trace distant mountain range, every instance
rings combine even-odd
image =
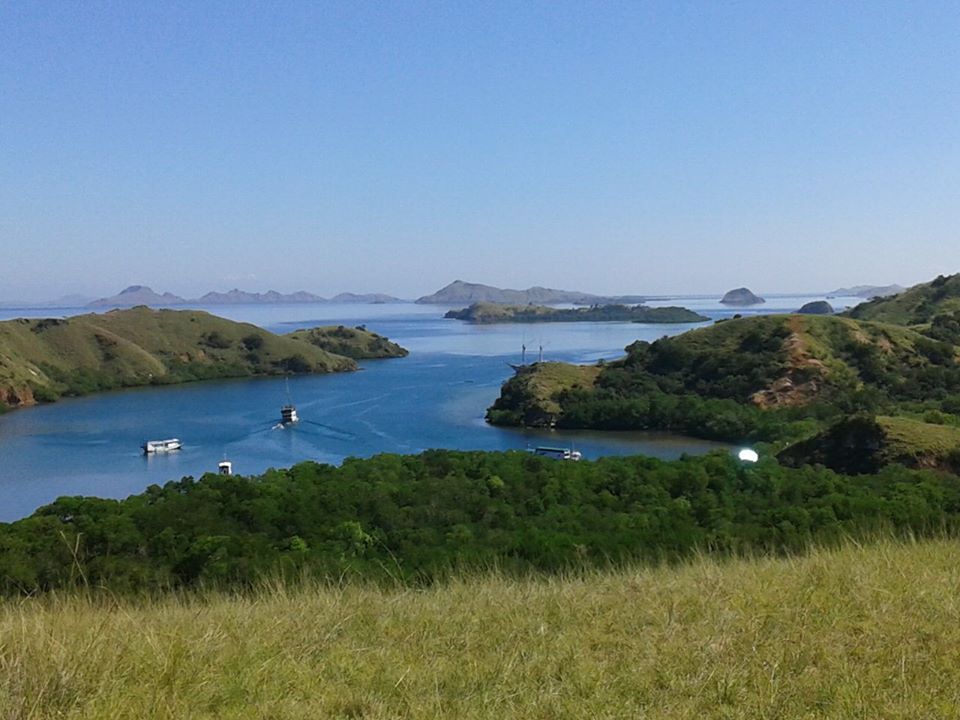
[[[419,298],[416,302],[420,304],[458,305],[468,305],[481,302],[518,305],[537,304],[544,305],[566,303],[580,305],[607,304],[635,304],[644,302],[646,298],[642,296],[601,296],[583,292],[569,291],[540,287],[533,287],[523,290],[503,289],[486,285],[457,280],[432,294]]]
[[[154,292],[150,287],[135,285],[125,289],[118,294],[110,297],[98,299],[88,303],[86,307],[94,308],[145,305],[151,306],[158,305],[184,305],[187,301],[183,298],[168,292],[161,294]]]
[[[322,303],[330,302],[339,303],[371,303],[404,302],[400,299],[384,294],[365,294],[341,293],[329,299],[305,291],[283,294],[272,290],[264,293],[253,293],[235,289],[225,292],[209,292],[196,299],[187,299],[168,292],[160,294],[145,286],[133,285],[112,296],[98,299],[88,303],[86,307],[94,308],[117,307],[130,307],[138,305],[156,306],[266,304]]]

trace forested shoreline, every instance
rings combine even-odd
[[[551,572],[629,562],[658,562],[683,559],[701,551],[717,553],[791,552],[883,531],[915,535],[953,533],[960,520],[960,484],[955,476],[892,465],[873,475],[847,476],[819,467],[786,468],[771,458],[746,466],[724,452],[666,462],[637,455],[566,464],[519,452],[484,453],[436,450],[414,456],[382,455],[363,460],[349,459],[340,468],[308,462],[251,478],[209,475],[156,485],[124,500],[64,497],[17,522],[0,525],[0,590],[6,596],[82,586],[105,587],[114,592],[144,592],[202,586],[247,587],[267,577],[424,583],[440,579],[454,571],[496,568],[510,573]]]

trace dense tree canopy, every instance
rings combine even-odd
[[[305,463],[252,478],[215,476],[169,482],[122,501],[66,496],[15,523],[0,525],[0,590],[9,595],[86,584],[124,592],[210,583],[243,586],[274,574],[429,581],[454,569],[498,567],[508,571],[548,571],[627,560],[679,559],[698,549],[728,552],[760,550],[788,551],[882,528],[919,533],[955,528],[960,514],[960,481],[954,476],[890,466],[870,476],[844,476],[819,467],[786,468],[771,459],[746,467],[725,453],[666,462],[644,457],[612,458],[576,463],[554,461],[519,452],[498,453],[430,451],[418,456],[383,455],[367,460],[347,460],[342,467]]]

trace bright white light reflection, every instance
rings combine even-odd
[[[747,448],[739,450],[738,456],[739,460],[746,462],[754,463],[759,460],[759,455],[755,450]]]

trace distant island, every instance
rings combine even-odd
[[[834,308],[828,301],[813,301],[805,304],[797,311],[800,314],[828,315],[834,313]]]
[[[474,303],[491,303],[521,305],[538,304],[542,305],[557,304],[593,305],[598,304],[631,304],[642,303],[647,299],[643,296],[600,296],[582,292],[559,290],[540,287],[532,287],[525,290],[503,289],[486,285],[456,280],[433,294],[421,297],[415,301],[420,304],[467,305]]]
[[[356,371],[358,359],[402,357],[407,350],[365,329],[338,326],[297,331],[288,335],[277,335],[250,324],[231,321],[199,310],[154,310],[144,306],[62,319],[19,319],[0,322],[0,411],[109,389],[147,385],[173,384],[198,380],[275,375]]]
[[[897,284],[883,286],[861,285],[845,288],[840,288],[826,294],[828,298],[839,297],[857,297],[865,299],[872,299],[878,297],[888,297],[903,292],[906,288]]]
[[[756,295],[747,288],[741,287],[727,292],[719,302],[726,305],[741,306],[746,306],[765,303],[764,299]]]
[[[322,303],[372,303],[405,302],[400,299],[386,294],[374,293],[365,294],[341,293],[329,299],[303,290],[286,294],[271,290],[264,293],[255,293],[234,289],[227,292],[209,292],[196,299],[187,299],[169,292],[159,293],[144,285],[133,285],[114,295],[89,302],[84,306],[92,309],[122,307],[133,307],[139,305],[155,307],[228,305],[251,304],[299,304]]]
[[[481,302],[464,309],[448,311],[444,317],[479,324],[514,323],[629,321],[633,322],[669,324],[674,323],[694,323],[708,321],[708,318],[682,307],[669,307],[653,308],[640,305],[632,306],[620,304],[596,305],[581,308],[565,309],[553,308],[541,305],[508,305],[486,302]]]

